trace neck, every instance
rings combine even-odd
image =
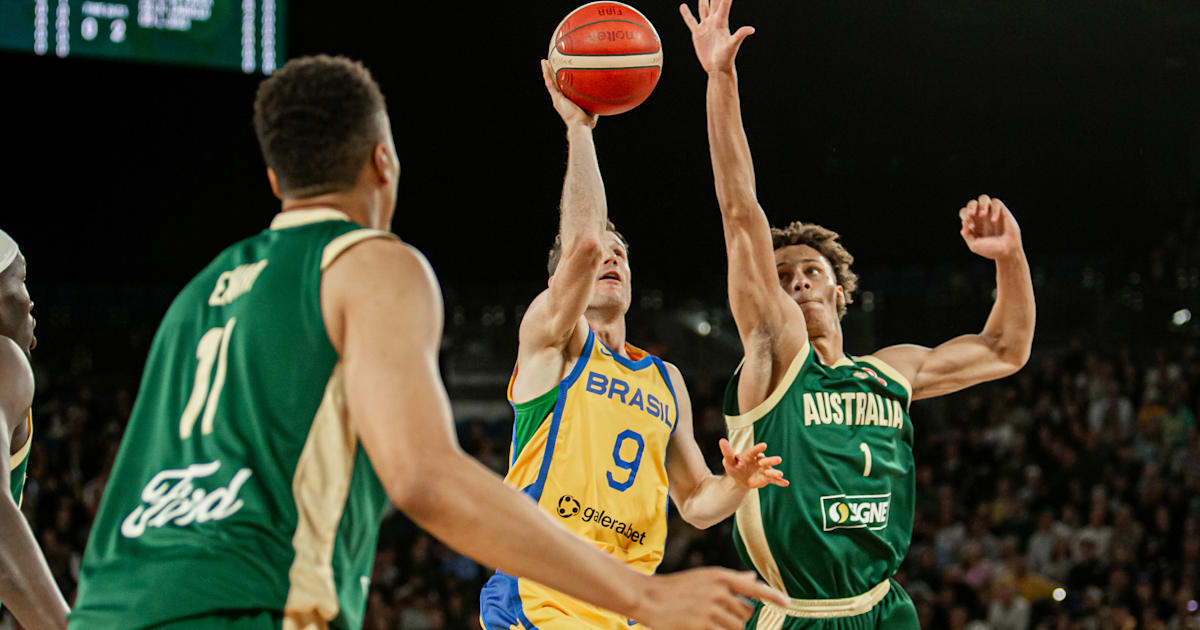
[[[629,358],[625,349],[626,337],[626,326],[623,313],[610,312],[604,309],[589,309],[584,313],[589,326],[606,346],[624,357]]]
[[[339,211],[345,214],[354,222],[364,226],[379,229],[387,229],[382,217],[375,204],[371,203],[366,197],[353,191],[348,191],[295,199],[283,199],[281,212],[322,208],[328,208]]]
[[[819,326],[809,327],[809,340],[822,363],[827,366],[831,366],[844,357],[842,332],[840,328],[840,323],[836,322],[831,326]]]

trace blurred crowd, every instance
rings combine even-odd
[[[1200,441],[1194,413],[1200,388],[1200,353],[1194,344],[1157,348],[1084,349],[1080,342],[1053,353],[1040,352],[1019,375],[947,397],[914,404],[918,504],[912,549],[897,578],[916,602],[924,628],[1015,630],[1171,630],[1200,627],[1196,613],[1200,555]],[[90,350],[78,345],[61,366],[38,367],[40,389],[34,408],[35,436],[23,506],[68,601],[74,596],[82,550],[132,403],[135,374],[97,376]],[[491,571],[444,547],[396,512],[382,525],[366,625],[369,630],[396,629],[477,628],[478,592]],[[673,514],[662,572],[710,564],[741,567],[732,547],[730,520],[705,531],[694,530]],[[697,438],[714,471],[720,470],[717,442],[725,430],[718,405],[725,382],[716,379],[691,382]],[[463,446],[497,473],[504,473],[511,427],[507,419],[459,424]]]

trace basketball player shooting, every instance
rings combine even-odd
[[[512,456],[506,482],[523,491],[570,530],[643,575],[653,573],[661,561],[666,539],[668,494],[687,522],[703,529],[732,515],[748,490],[770,484],[788,485],[775,467],[780,458],[763,456],[766,444],[750,445],[737,454],[722,440],[724,475],[712,475],[693,436],[691,405],[682,376],[676,367],[626,342],[626,314],[630,306],[632,277],[627,244],[608,219],[606,198],[593,139],[596,119],[560,92],[548,63],[543,61],[543,79],[554,106],[566,126],[569,151],[561,202],[560,231],[550,255],[548,288],[534,299],[521,322],[517,364],[509,386],[509,399],[515,409]],[[487,630],[515,627],[564,628],[627,628],[635,622],[527,579],[521,579],[499,572],[489,580],[481,595],[481,621]]]
[[[769,583],[792,596],[788,607],[759,603],[747,629],[918,629],[917,613],[910,598],[891,578],[905,556],[911,540],[915,480],[912,452],[913,427],[907,410],[911,400],[939,396],[1017,372],[1029,358],[1036,311],[1030,274],[1015,217],[1000,200],[983,195],[959,210],[960,234],[971,251],[996,262],[996,300],[981,332],[959,336],[933,348],[907,344],[887,347],[860,358],[845,355],[840,323],[858,280],[849,267],[853,259],[830,230],[797,221],[784,230],[772,229],[756,197],[755,176],[741,117],[735,61],[737,50],[754,29],[745,25],[731,35],[728,22],[731,0],[699,0],[697,20],[686,4],[680,7],[702,67],[707,73],[707,117],[711,158],[727,248],[730,305],[745,351],[745,361],[732,377],[724,400],[727,428],[733,448],[766,440],[781,457],[785,476],[805,482],[751,491],[735,517],[735,544],[741,558]]]

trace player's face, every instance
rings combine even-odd
[[[613,232],[605,232],[605,257],[597,275],[590,308],[598,308],[619,307],[622,313],[627,312],[631,302],[631,272],[625,248]]]
[[[833,268],[828,259],[813,248],[806,245],[792,245],[777,249],[774,253],[780,285],[787,294],[800,305],[810,326],[820,322],[830,323],[838,320],[838,306],[843,303],[844,295],[842,287],[837,284]]]
[[[19,253],[17,257],[0,275],[0,334],[10,338],[15,342],[28,354],[36,344],[34,330],[36,323],[31,313],[33,305],[25,284],[26,274],[26,260]]]

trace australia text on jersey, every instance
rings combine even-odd
[[[836,424],[841,425],[869,425],[897,429],[903,428],[904,410],[899,401],[868,392],[807,392],[803,394],[804,426]]]

